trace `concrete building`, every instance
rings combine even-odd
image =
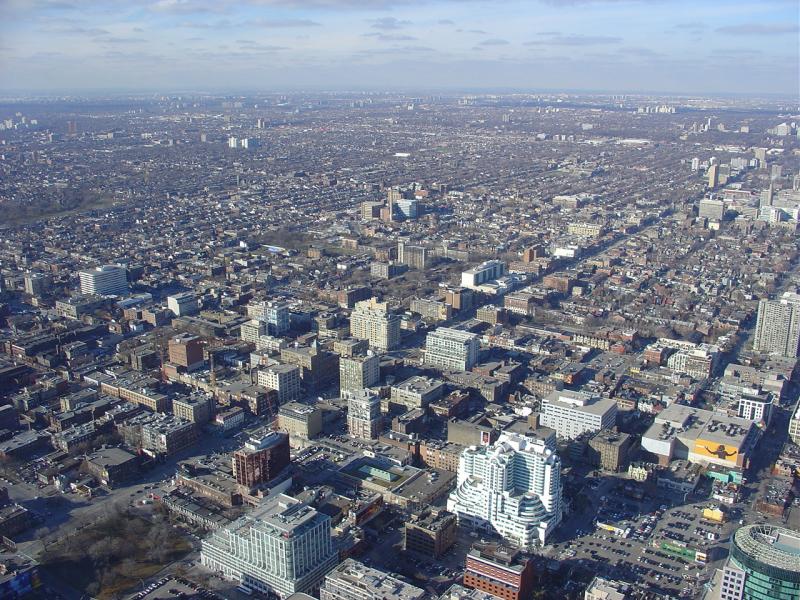
[[[218,572],[254,590],[264,593],[274,593],[283,599],[296,592],[314,593],[318,590],[325,576],[336,564],[338,555],[332,545],[330,518],[294,498],[282,494],[262,505],[256,512],[240,518],[229,525],[214,532],[202,542],[201,563],[211,571]]]
[[[469,371],[477,362],[480,345],[477,335],[469,332],[448,328],[440,327],[427,334],[424,358],[425,365],[448,371]]]
[[[464,586],[486,592],[501,600],[525,600],[532,597],[534,589],[534,567],[532,561],[524,556],[517,549],[491,544],[477,544],[467,553],[463,582]]]
[[[497,260],[486,261],[475,267],[466,271],[462,272],[461,283],[461,287],[472,289],[477,289],[481,285],[487,282],[496,280],[506,274],[506,266],[504,262]]]
[[[171,338],[168,342],[168,347],[169,361],[174,364],[189,370],[193,370],[200,367],[204,362],[203,343],[200,337],[187,334],[183,334]]]
[[[800,445],[800,402],[799,400],[793,409],[790,417],[788,434],[791,440],[796,444]]]
[[[113,265],[103,265],[90,270],[79,272],[80,286],[80,294],[101,296],[108,295],[113,295],[122,296],[128,294],[128,288],[127,273],[124,267]]]
[[[458,515],[459,523],[499,534],[519,547],[529,549],[546,543],[547,537],[562,519],[560,460],[552,447],[541,440],[531,440],[521,435],[503,433],[492,446],[473,446],[464,450],[459,461],[457,486],[447,500],[447,510]]]
[[[342,356],[339,360],[339,371],[340,393],[343,398],[345,392],[351,390],[358,390],[374,386],[378,384],[380,380],[380,360],[377,354],[370,352],[365,356]]]
[[[290,402],[281,406],[278,412],[278,428],[294,437],[299,437],[305,439],[312,439],[321,433],[322,429],[322,414],[320,410],[314,407],[296,402]]]
[[[437,300],[415,298],[411,300],[409,308],[413,313],[417,313],[424,319],[431,321],[446,321],[452,318],[453,309],[452,306],[444,302]]]
[[[659,463],[666,466],[673,460],[679,459],[706,465],[713,464],[723,467],[738,469],[746,469],[755,446],[760,436],[759,430],[754,422],[676,403],[669,406],[657,415],[654,422],[642,437],[642,448],[658,457]]]
[[[722,221],[725,213],[725,205],[724,201],[715,199],[705,198],[699,202],[699,217],[717,221]]]
[[[800,350],[800,294],[793,292],[786,292],[777,300],[760,300],[759,305],[758,315],[753,344],[756,351],[792,358],[798,357]]]
[[[167,305],[169,310],[173,312],[174,315],[178,317],[197,314],[199,311],[199,306],[197,298],[192,292],[184,292],[179,294],[173,295],[167,297]]]
[[[376,439],[380,433],[382,420],[380,398],[366,389],[345,391],[342,396],[348,399],[348,413],[347,417],[348,431],[351,436],[362,439]]]
[[[252,488],[262,483],[268,482],[272,479],[290,463],[289,436],[278,432],[270,432],[262,436],[253,436],[245,443],[244,447],[235,451],[232,460],[233,474],[236,479],[237,483],[248,488]]]
[[[177,417],[201,426],[209,422],[213,415],[215,407],[215,401],[213,396],[199,392],[189,396],[185,396],[173,398],[172,402],[173,414]]]
[[[294,365],[282,364],[277,364],[258,371],[257,378],[257,382],[260,386],[276,390],[278,394],[278,400],[280,404],[300,399],[301,395],[301,389],[300,368]]]
[[[368,567],[363,564],[352,559],[347,559],[328,573],[320,590],[320,600],[426,600],[428,594],[422,589],[404,582],[384,572]]]
[[[607,429],[602,429],[590,439],[588,446],[589,457],[592,463],[605,471],[618,472],[626,470],[628,465],[633,439],[629,434]]]
[[[444,385],[441,381],[420,376],[413,376],[400,383],[392,386],[390,390],[390,403],[404,406],[408,408],[422,408],[427,407],[429,403],[442,397],[444,390]]]
[[[400,327],[401,321],[399,316],[390,312],[386,303],[378,302],[375,297],[368,300],[357,302],[350,318],[350,328],[352,337],[369,341],[370,346],[382,351],[392,350],[400,345]]]
[[[428,265],[428,251],[425,247],[417,245],[412,245],[402,242],[398,242],[397,253],[398,258],[397,262],[401,264],[406,265],[410,268],[424,270]]]
[[[259,302],[252,302],[247,305],[247,314],[250,318],[262,321],[267,324],[267,331],[270,336],[281,336],[289,331],[290,325],[289,307],[287,303],[272,301],[261,301]]]
[[[555,390],[542,400],[541,425],[555,430],[558,438],[573,439],[587,432],[594,432],[615,427],[617,413],[617,405],[614,400],[598,398],[585,393],[566,390]]]
[[[427,509],[421,513],[412,515],[405,523],[403,545],[404,550],[431,559],[437,559],[449,550],[455,542],[457,533],[457,515],[443,510],[437,512]]]
[[[266,336],[267,326],[264,321],[257,319],[252,319],[244,323],[240,327],[240,338],[245,342],[256,345],[262,337]]]
[[[631,586],[627,583],[603,578],[596,575],[586,590],[584,596],[584,600],[626,600],[630,598]]]

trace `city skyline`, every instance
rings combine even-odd
[[[80,3],[6,1],[0,7],[0,85],[9,92],[186,91],[316,89],[557,89],[635,92],[771,94],[798,96],[798,16],[796,3],[787,1],[710,3],[702,6],[687,2],[650,2],[642,0],[498,1],[355,2],[348,0],[254,0],[244,3],[168,0],[119,3],[109,0]]]

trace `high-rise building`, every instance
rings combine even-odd
[[[467,553],[463,582],[464,586],[486,592],[501,600],[525,600],[532,597],[534,585],[534,570],[533,562],[524,556],[516,549],[492,544],[477,544]]]
[[[553,445],[543,440],[533,440],[517,434],[503,433],[492,446],[474,446],[464,450],[459,460],[457,486],[447,500],[447,510],[458,515],[459,524],[498,533],[517,546],[528,549],[545,544],[548,536],[560,522],[562,517],[560,462]]]
[[[740,527],[731,537],[729,557],[722,571],[718,587],[718,596],[720,600],[797,600],[800,596],[800,533],[778,526],[763,524]]]
[[[280,364],[276,364],[259,371],[257,375],[257,382],[260,386],[276,390],[278,394],[278,400],[280,404],[299,399],[301,395],[301,387],[300,370],[296,365]]]
[[[289,307],[287,303],[272,301],[262,301],[260,302],[251,302],[247,307],[247,314],[250,318],[260,320],[266,323],[269,335],[274,336],[280,336],[289,331],[290,325]]]
[[[355,338],[368,340],[371,347],[384,351],[392,350],[400,344],[400,317],[389,311],[387,303],[378,302],[374,297],[369,300],[357,302],[351,315],[350,322],[351,335]]]
[[[192,370],[202,365],[204,361],[203,344],[201,338],[187,334],[182,334],[171,338],[168,342],[168,347],[169,361],[174,364]]]
[[[381,429],[381,405],[380,398],[366,389],[345,391],[343,395],[348,401],[348,411],[347,422],[350,435],[362,439],[377,439]]]
[[[423,270],[427,267],[428,261],[428,251],[424,246],[407,244],[407,243],[400,241],[397,247],[397,262],[406,265],[411,268]]]
[[[480,345],[478,335],[468,332],[444,327],[440,327],[427,334],[424,356],[424,364],[443,370],[456,371],[468,371],[476,364]]]
[[[718,187],[719,183],[719,176],[720,165],[715,163],[710,165],[707,172],[708,181],[707,186],[711,189]]]
[[[103,265],[87,271],[83,271],[79,272],[81,294],[96,295],[124,295],[128,293],[128,286],[126,268],[114,265]]]
[[[206,568],[237,580],[251,589],[265,593],[274,593],[283,598],[296,592],[312,593],[319,588],[325,576],[336,564],[338,555],[332,544],[330,518],[294,498],[282,494],[268,502],[255,512],[239,518],[229,525],[214,532],[202,542],[201,562]]]
[[[197,297],[191,292],[185,292],[173,295],[167,297],[167,305],[174,315],[180,317],[180,316],[193,315],[199,312],[199,307]]]
[[[425,590],[404,582],[384,572],[368,567],[363,564],[352,559],[347,559],[328,573],[320,590],[320,600],[425,600],[428,596]]]
[[[573,439],[587,432],[594,432],[615,427],[617,412],[617,405],[614,400],[594,397],[586,393],[567,390],[555,390],[542,400],[541,408],[540,425],[556,430],[558,438]]]
[[[725,211],[725,203],[721,200],[707,198],[703,198],[699,204],[699,218],[706,218],[711,220],[722,221]]]
[[[370,351],[366,356],[358,356],[340,357],[339,364],[340,394],[348,390],[358,390],[374,386],[378,384],[380,380],[380,360],[378,356]]]
[[[454,514],[444,510],[433,511],[428,508],[418,514],[414,514],[406,520],[404,530],[404,550],[429,558],[437,559],[449,550],[455,542],[457,534],[457,518]]]
[[[504,262],[499,260],[490,260],[484,262],[477,266],[462,273],[461,286],[470,289],[475,289],[486,282],[493,281],[506,274],[506,266]]]
[[[38,298],[49,293],[52,283],[52,277],[46,274],[37,272],[27,272],[24,276],[24,285],[25,293],[34,297]]]
[[[245,443],[244,447],[234,452],[232,460],[233,473],[237,481],[241,485],[251,488],[259,484],[268,482],[273,478],[290,463],[289,436],[286,434],[272,431],[262,436],[253,436]]]
[[[243,323],[240,327],[240,338],[247,343],[257,344],[260,338],[266,335],[267,327],[265,322],[257,319],[251,319],[250,321]]]
[[[800,350],[800,294],[786,291],[779,300],[760,300],[757,321],[753,345],[756,351],[792,358],[798,357]]]
[[[416,219],[418,215],[418,201],[413,198],[405,199],[398,200],[395,204],[395,216],[405,220]]]

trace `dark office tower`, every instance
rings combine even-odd
[[[290,461],[289,438],[287,434],[276,432],[270,432],[260,437],[253,436],[245,443],[244,447],[234,453],[232,464],[237,483],[250,488],[269,481],[288,465]]]

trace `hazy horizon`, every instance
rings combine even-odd
[[[797,97],[800,84],[798,5],[792,0],[710,2],[627,0],[537,0],[533,2],[464,0],[375,1],[337,0],[250,0],[243,2],[196,0],[90,0],[79,3],[51,0],[6,0],[0,4],[0,87],[6,96],[11,90],[28,93],[162,93],[183,90],[231,91],[332,90],[460,90],[577,91],[607,93],[729,94]]]

